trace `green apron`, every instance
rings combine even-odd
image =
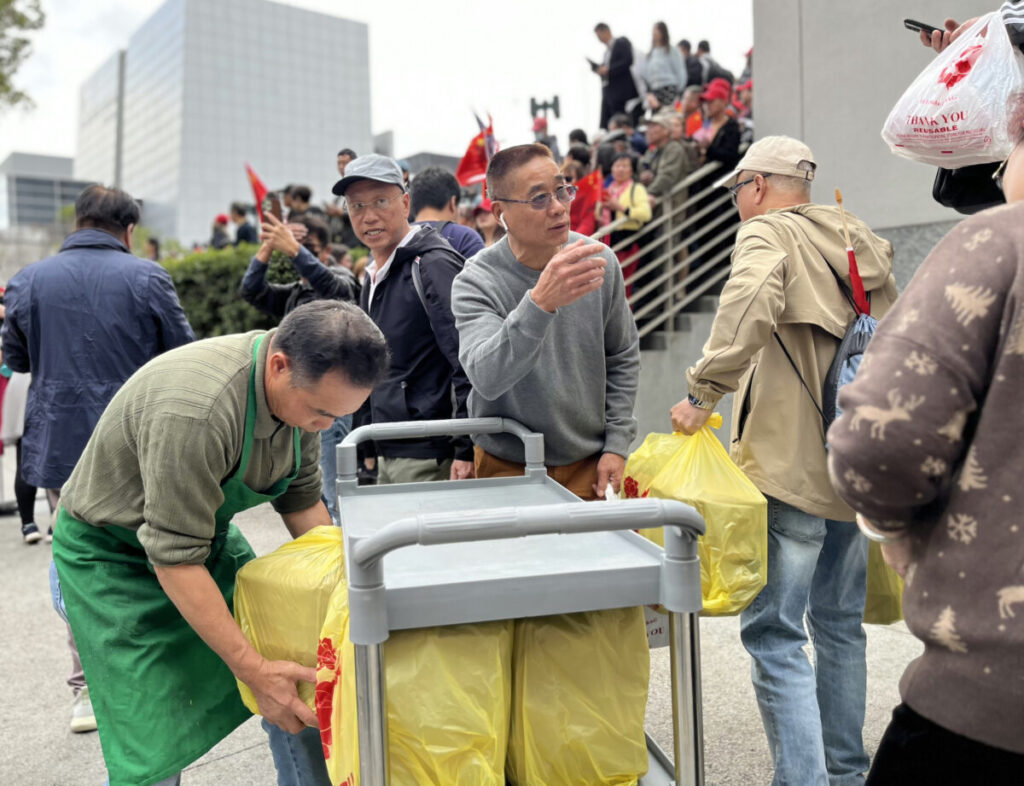
[[[147,786],[171,776],[200,757],[250,716],[239,696],[235,678],[225,663],[199,638],[163,591],[133,529],[116,526],[96,526],[76,520],[60,507],[52,546],[70,624],[75,637],[90,693],[111,786]],[[253,491],[242,482],[251,454],[256,413],[255,370],[261,336],[253,348],[253,368],[249,379],[243,447],[237,472],[222,483],[224,502],[216,512],[215,532],[206,566],[231,610],[237,570],[256,556],[240,531],[230,522],[235,514],[282,495],[297,475],[300,461],[300,432],[294,428],[295,469],[265,492]]]

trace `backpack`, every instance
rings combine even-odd
[[[855,317],[843,336],[822,385],[821,406],[800,373],[793,359],[778,333],[773,334],[822,419],[823,429],[827,449],[827,435],[829,427],[842,413],[838,403],[839,390],[855,378],[870,340],[877,330],[878,322],[870,313],[870,298],[865,291],[852,249],[847,249],[852,287],[852,294],[824,256],[825,265],[832,274],[841,292],[854,311]]]
[[[411,274],[413,286],[420,302],[425,312],[429,315],[429,310],[426,296],[422,280],[420,268],[421,256],[416,256],[411,264]],[[448,221],[439,221],[437,226],[428,226],[439,235],[442,229],[454,222]],[[459,268],[464,267],[465,259],[452,247],[452,254]]]

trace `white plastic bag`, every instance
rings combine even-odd
[[[983,16],[939,56],[917,77],[894,107],[882,129],[882,136],[893,153],[917,161],[950,169],[995,161],[1007,157],[1013,148],[1015,133],[1010,127],[1012,114],[1024,92],[1024,57],[1011,43],[999,13],[995,12]]]

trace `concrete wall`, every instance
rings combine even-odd
[[[934,203],[930,195],[935,169],[891,155],[879,132],[896,101],[935,54],[921,45],[901,21],[909,17],[939,27],[947,16],[961,20],[997,9],[993,0],[866,0],[842,4],[812,0],[759,0],[753,4],[755,53],[754,62],[756,135],[785,134],[803,139],[812,149],[819,165],[815,188],[815,201],[831,203],[836,186],[842,190],[846,207],[877,229],[955,220],[957,214]]]

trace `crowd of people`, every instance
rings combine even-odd
[[[892,272],[893,247],[857,218],[810,201],[818,163],[801,140],[771,135],[739,152],[752,110],[749,72],[736,84],[704,43],[671,47],[665,23],[658,22],[645,58],[601,23],[595,29],[608,54],[593,70],[602,78],[602,133],[571,132],[564,161],[539,123],[536,141],[500,149],[488,162],[485,197],[468,202],[454,174],[436,166],[414,174],[390,157],[339,150],[333,202],[316,208],[308,186],[283,188],[281,217],[267,208],[257,229],[241,202],[215,221],[211,244],[258,243],[238,295],[279,321],[278,328],[196,341],[167,273],[131,253],[139,204],[121,190],[90,185],[76,203],[76,228],[55,256],[24,268],[8,284],[2,355],[9,372],[31,376],[18,461],[19,502],[46,488],[52,515],[51,594],[68,628],[74,732],[98,729],[111,784],[178,784],[181,770],[247,718],[235,680],[248,684],[261,708],[281,786],[328,784],[316,717],[298,697],[296,682],[315,680],[314,669],[262,656],[230,615],[235,572],[255,555],[230,519],[240,511],[270,501],[293,538],[338,521],[333,449],[355,424],[501,416],[544,434],[548,474],[586,501],[619,492],[637,425],[634,410],[640,367],[639,332],[627,299],[638,248],[612,253],[679,197],[677,184],[707,161],[718,161],[741,222],[721,303],[701,358],[679,380],[685,396],[668,415],[675,430],[690,435],[703,426],[724,394],[735,392],[732,457],[768,499],[768,585],[740,618],[777,783],[864,783],[908,783],[916,771],[939,773],[931,782],[1009,784],[1024,769],[1024,697],[1020,680],[1024,630],[1013,606],[1024,602],[1022,539],[1012,509],[1020,451],[1009,423],[1024,376],[1023,262],[1012,203],[954,228],[899,300]],[[866,697],[864,610],[867,538],[906,576],[905,618],[926,649],[904,678],[902,699],[873,768],[862,739]],[[377,442],[362,455],[361,480],[380,484],[510,476],[524,472],[523,445],[506,434]],[[853,383],[838,383],[830,375],[852,322],[865,310],[883,319]],[[1019,142],[998,174],[1009,203],[1024,199],[1024,153]],[[266,267],[275,251],[291,261],[297,282],[269,284]],[[21,528],[26,544],[44,538],[28,509]],[[841,417],[824,411],[824,395],[840,386]],[[580,198],[587,179],[600,183],[590,200]],[[607,244],[590,239],[609,226]]]

